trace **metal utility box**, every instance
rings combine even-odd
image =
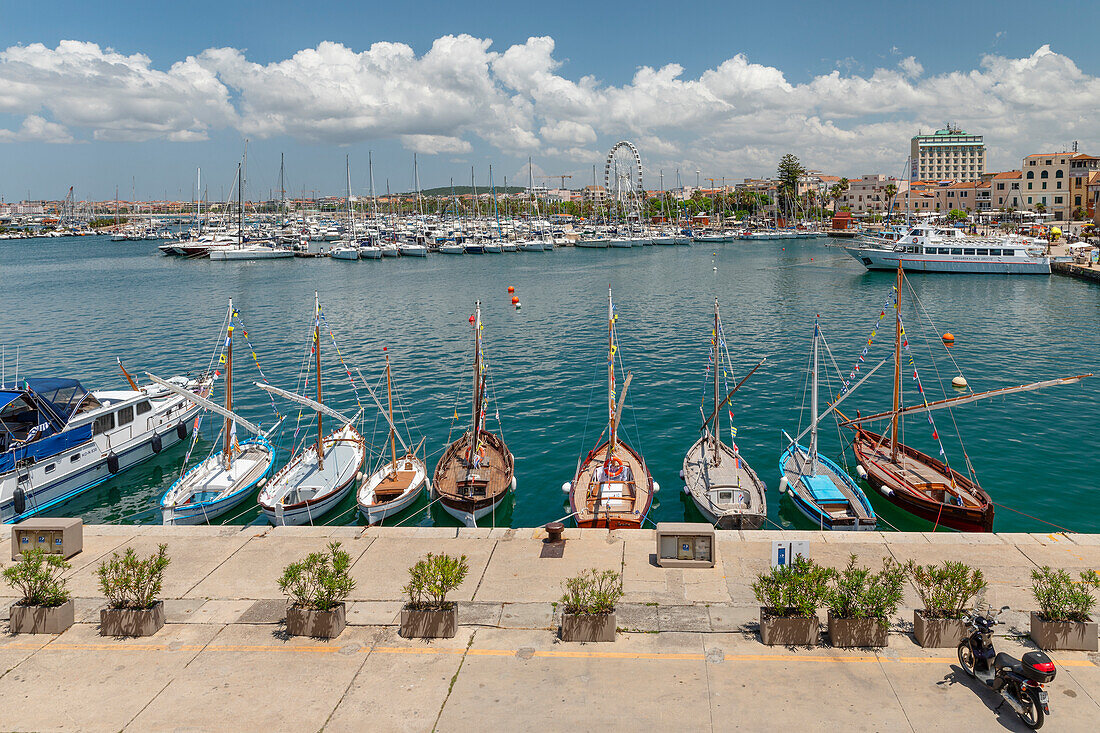
[[[82,518],[30,518],[12,526],[11,532],[12,546],[12,559],[16,560],[24,550],[35,548],[43,549],[47,554],[58,554],[67,559],[82,551]]]
[[[714,567],[716,560],[715,529],[708,523],[658,523],[656,531],[657,550],[656,555],[658,566],[670,568],[707,568]]]
[[[809,560],[809,542],[804,540],[796,541],[772,541],[771,566],[773,569],[793,563],[793,562],[798,555]]]

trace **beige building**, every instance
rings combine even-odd
[[[850,179],[848,190],[841,196],[838,206],[848,206],[850,212],[854,214],[873,213],[886,213],[891,207],[891,201],[886,190],[887,185],[893,184],[898,190],[893,202],[894,211],[902,210],[908,188],[908,181],[879,174],[869,174],[857,179]]]
[[[990,200],[992,210],[1008,211],[1023,208],[1023,202],[1021,189],[1022,177],[1022,172],[1018,170],[988,174],[984,179],[991,185]]]
[[[985,171],[985,151],[983,136],[971,134],[949,125],[933,134],[918,134],[911,139],[910,165],[911,169],[910,178],[916,180],[951,180],[964,182],[980,180]]]
[[[1022,160],[1024,208],[1035,211],[1041,209],[1057,221],[1071,221],[1073,211],[1079,207],[1087,209],[1087,183],[1092,171],[1100,169],[1100,159],[1078,152],[1031,154]]]

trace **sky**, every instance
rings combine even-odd
[[[376,191],[412,189],[416,152],[421,187],[475,182],[486,186],[490,164],[496,184],[526,183],[528,157],[535,175],[571,175],[568,186],[589,185],[614,142],[628,139],[640,150],[646,187],[665,186],[773,175],[780,156],[794,152],[808,168],[851,177],[873,172],[903,176],[911,136],[953,124],[986,137],[988,169],[1017,169],[1024,154],[1065,149],[1076,140],[1084,152],[1100,153],[1100,45],[1100,2],[964,2],[747,3],[589,2],[363,3],[338,8],[333,3],[130,0],[34,3],[0,0],[0,198],[62,198],[72,185],[77,199],[192,198],[198,167],[211,199],[225,198],[247,144],[249,196],[264,197],[278,190],[280,155],[286,155],[286,189],[297,196],[345,191],[345,160],[350,160],[353,194],[369,191],[368,154],[372,157]]]

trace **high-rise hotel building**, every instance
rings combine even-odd
[[[938,130],[933,134],[919,134],[911,139],[911,179],[916,180],[927,180],[940,181],[949,180],[963,182],[980,180],[985,170],[985,152],[983,136],[971,134],[949,124],[945,129]]]

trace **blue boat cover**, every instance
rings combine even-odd
[[[847,499],[829,476],[821,475],[805,476],[803,480],[815,501],[819,503],[833,503],[842,502],[847,503]]]
[[[2,409],[21,397],[22,392],[14,391],[0,391],[0,409]]]
[[[29,458],[33,458],[35,462],[41,462],[92,439],[92,425],[88,424],[36,440],[24,446],[12,449],[0,454],[0,473],[12,470],[17,462]]]

